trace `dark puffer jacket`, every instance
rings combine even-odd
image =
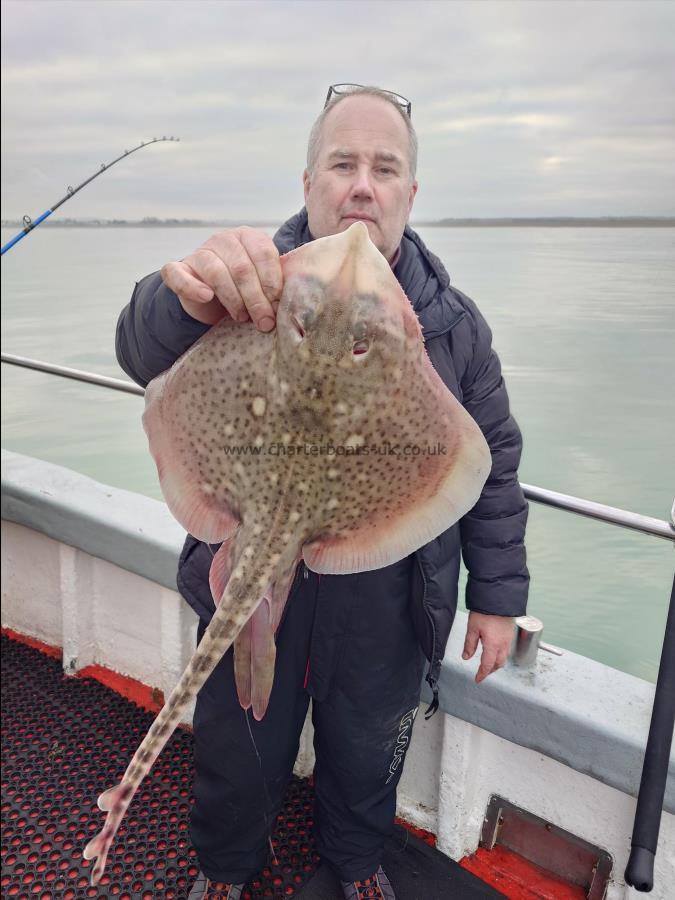
[[[466,603],[469,610],[512,617],[525,614],[529,581],[524,544],[528,508],[516,476],[523,440],[512,416],[498,358],[491,347],[491,331],[473,301],[451,286],[447,271],[411,228],[406,227],[394,272],[420,319],[428,355],[444,383],[478,423],[491,450],[492,470],[476,506],[455,525],[415,553],[410,611],[422,647],[430,663],[427,679],[436,697],[436,682],[457,606],[460,551],[468,571]],[[185,314],[175,294],[164,286],[157,272],[138,282],[129,304],[121,313],[117,327],[116,348],[119,365],[142,386],[166,369],[209,328]],[[181,593],[204,621],[210,621],[214,608],[207,578],[213,552],[188,534],[179,565],[178,586]],[[282,254],[311,240],[304,209],[281,227],[273,239]],[[341,576],[329,576],[332,589],[339,593]],[[388,578],[388,569],[382,569],[382,578]]]

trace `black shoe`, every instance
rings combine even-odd
[[[245,884],[233,884],[222,882],[214,882],[209,879],[200,871],[189,895],[188,900],[240,900]]]
[[[341,882],[343,893],[345,900],[396,900],[393,889],[388,879],[381,866],[380,866],[375,874],[367,879],[351,882]]]

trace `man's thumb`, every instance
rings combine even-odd
[[[470,659],[474,654],[477,647],[478,640],[478,636],[473,632],[466,635],[462,657],[464,659]]]

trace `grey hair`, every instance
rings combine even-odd
[[[310,132],[307,153],[307,171],[311,174],[316,163],[319,152],[323,124],[328,113],[339,103],[352,96],[364,95],[378,97],[384,100],[395,108],[401,116],[407,128],[409,143],[408,158],[411,182],[414,180],[417,166],[418,142],[414,127],[406,111],[396,99],[390,93],[375,86],[359,86],[348,92],[332,96],[330,101],[315,121]]]

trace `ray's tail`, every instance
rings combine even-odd
[[[85,859],[96,859],[91,875],[91,884],[96,886],[103,873],[108,853],[115,835],[133,796],[179,723],[183,712],[231,645],[261,599],[261,594],[276,570],[275,560],[271,557],[268,549],[261,546],[254,550],[250,547],[240,554],[215,613],[191,661],[134,755],[120,783],[106,791],[98,799],[98,805],[107,815],[103,828],[87,845],[83,854]]]

